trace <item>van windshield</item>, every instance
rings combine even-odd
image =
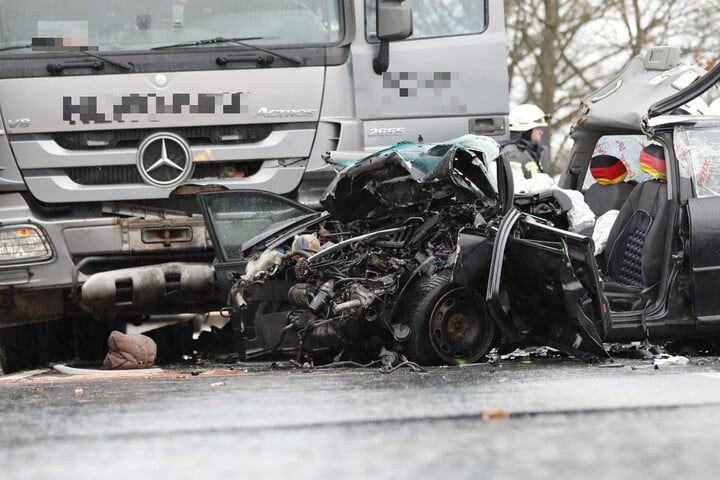
[[[142,50],[218,37],[233,38],[250,38],[253,45],[294,47],[310,45],[316,46],[337,44],[341,39],[343,30],[341,0],[85,0],[0,0],[0,55],[27,54],[52,51],[75,50],[101,51]],[[195,48],[211,48],[217,44],[199,42]]]

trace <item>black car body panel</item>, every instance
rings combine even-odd
[[[458,254],[453,273],[453,280],[460,284],[469,284],[478,287],[486,285],[486,302],[491,315],[506,336],[505,340],[514,344],[532,344],[552,346],[582,358],[608,357],[603,340],[609,322],[609,309],[601,288],[590,238],[553,227],[535,217],[524,214],[517,210],[511,210],[503,219],[497,231],[491,256],[486,255],[490,247],[485,232],[474,230],[465,230],[460,233]]]
[[[720,238],[720,198],[689,199],[687,207],[690,230],[690,244],[689,261],[691,266],[693,290],[692,294],[693,304],[693,310],[699,324],[720,324],[720,295],[716,292],[720,283]]]
[[[603,339],[609,323],[609,309],[601,288],[591,238],[549,226],[532,217],[524,216],[516,227],[522,231],[520,235],[510,237],[503,255],[505,259],[501,282],[507,294],[512,329],[505,329],[520,336],[527,335],[527,342],[538,345],[548,345],[565,351],[582,358],[608,356],[603,344]]]

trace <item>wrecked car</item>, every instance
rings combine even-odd
[[[514,196],[512,174],[494,139],[470,135],[444,144],[400,143],[358,161],[347,162],[321,200],[326,211],[316,211],[268,191],[203,192],[199,197],[218,260],[211,266],[174,263],[94,274],[82,287],[82,303],[88,310],[106,313],[114,309],[144,311],[166,307],[179,298],[188,306],[192,298],[213,298],[210,289],[224,296],[237,351],[243,359],[282,354],[319,363],[345,360],[398,362],[401,356],[421,364],[477,362],[500,340],[498,327],[501,323],[506,341],[534,340],[581,355],[605,353],[594,322],[604,322],[602,294],[592,275],[584,273],[592,267],[586,253],[590,238],[567,231],[567,210],[553,192]],[[546,288],[553,284],[551,304],[541,319],[532,291],[519,292],[511,280],[528,281],[524,265],[549,269],[543,276]],[[504,247],[506,229],[522,216],[525,231],[537,229],[547,242],[542,249],[513,247],[511,255],[495,247],[498,242]],[[494,309],[484,296],[485,289],[502,277],[503,288],[492,295],[510,299],[509,311]],[[524,330],[512,336],[512,328],[521,320],[532,324],[532,337]],[[580,281],[593,291],[581,291]]]
[[[171,264],[107,272],[93,276],[82,287],[82,303],[88,309],[95,312],[159,309],[169,304],[168,296],[182,299],[208,297],[220,291],[234,332],[237,349],[243,358],[283,353],[320,362],[335,358],[397,358],[398,352],[421,364],[477,360],[486,354],[495,339],[495,323],[483,312],[483,304],[469,288],[456,288],[451,281],[458,232],[465,227],[486,225],[501,215],[511,196],[498,178],[499,146],[494,140],[470,135],[446,144],[401,143],[356,162],[347,162],[321,200],[326,211],[316,211],[281,196],[259,191],[200,192],[199,197],[218,259],[210,270],[207,265]],[[175,295],[168,295],[166,286],[174,278],[179,286]],[[129,302],[118,305],[118,294],[124,287]]]
[[[348,162],[323,197],[322,213],[266,192],[206,192],[199,195],[218,260],[213,265],[169,264],[99,273],[89,278],[82,287],[82,304],[90,311],[107,313],[117,310],[167,311],[176,300],[186,308],[222,297],[241,359],[276,353],[321,362],[383,358],[392,363],[403,357],[422,364],[477,362],[495,345],[548,345],[584,359],[608,358],[605,342],[712,336],[720,334],[720,305],[712,291],[720,275],[720,237],[717,233],[720,187],[720,117],[697,115],[692,105],[720,80],[720,65],[709,72],[680,64],[678,50],[660,46],[633,60],[616,78],[584,100],[572,132],[574,143],[558,188],[539,193],[514,195],[513,175],[493,140],[472,136],[437,145],[402,143],[355,162]],[[592,173],[609,172],[626,184],[627,196],[615,204],[616,214],[603,252],[597,252],[593,231],[573,232],[568,227],[568,208],[558,191],[575,189],[590,198],[610,199],[612,183],[593,178]],[[653,147],[652,168],[643,170],[642,155],[649,144]],[[594,166],[594,158],[618,158],[618,162]],[[593,208],[599,219],[606,212]]]

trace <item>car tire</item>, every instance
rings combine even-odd
[[[484,301],[477,291],[452,283],[450,270],[444,270],[433,275],[419,277],[409,288],[399,314],[399,320],[410,327],[412,332],[405,346],[405,352],[409,360],[423,365],[460,364],[477,362],[490,350],[495,339],[496,325],[488,316]]]

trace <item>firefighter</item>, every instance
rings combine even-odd
[[[503,152],[508,159],[513,170],[517,177],[529,179],[533,177],[539,172],[550,173],[550,162],[547,149],[541,142],[545,127],[550,116],[546,114],[537,106],[530,104],[523,104],[513,108],[509,115],[510,142],[503,146]]]

